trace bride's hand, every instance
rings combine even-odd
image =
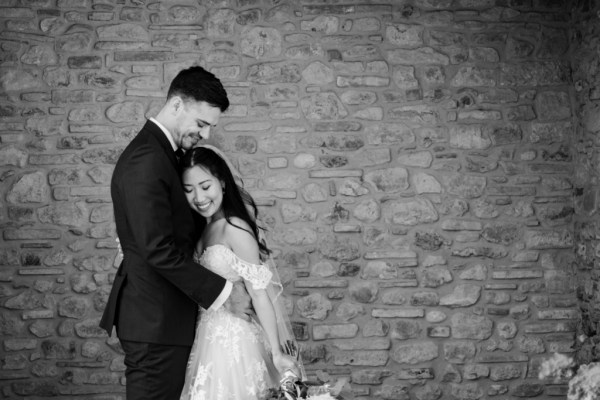
[[[295,373],[298,377],[301,375],[299,366],[297,360],[293,357],[283,353],[278,353],[273,355],[273,361],[276,368],[280,374],[283,374],[285,371],[290,370]]]

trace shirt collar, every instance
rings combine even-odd
[[[171,133],[160,123],[154,118],[152,117],[148,119],[151,121],[159,127],[163,132],[167,138],[171,145],[173,149],[173,151],[177,151],[178,147],[175,142],[173,138]]]

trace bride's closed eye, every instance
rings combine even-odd
[[[189,186],[184,185],[184,192],[187,193],[191,193],[193,190],[193,188]],[[203,186],[200,188],[204,191],[206,191],[210,189],[211,185],[206,185],[208,186]]]

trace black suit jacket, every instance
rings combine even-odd
[[[124,254],[124,259],[117,273],[100,325],[110,334],[114,325],[120,340],[177,345],[192,345],[199,306],[207,309],[220,294],[226,282],[222,277],[195,263],[193,259],[195,244],[201,232],[200,220],[192,211],[186,201],[174,152],[164,133],[153,122],[148,121],[142,129],[121,154],[112,176],[111,191],[117,232]]]

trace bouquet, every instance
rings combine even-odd
[[[308,381],[304,382],[290,370],[285,372],[280,382],[280,387],[277,389],[271,389],[265,400],[348,400],[352,397],[349,389],[348,378],[344,378],[338,379],[334,385],[327,383],[310,382]]]
[[[320,382],[303,381],[294,371],[287,370],[280,379],[279,388],[270,388],[264,400],[349,400],[353,398],[348,377],[338,379],[332,384],[332,380],[329,375],[321,371],[317,371],[317,377]],[[283,351],[300,362],[300,350],[295,341],[290,340],[286,340],[282,346]],[[304,373],[303,367],[301,367],[303,377]]]

